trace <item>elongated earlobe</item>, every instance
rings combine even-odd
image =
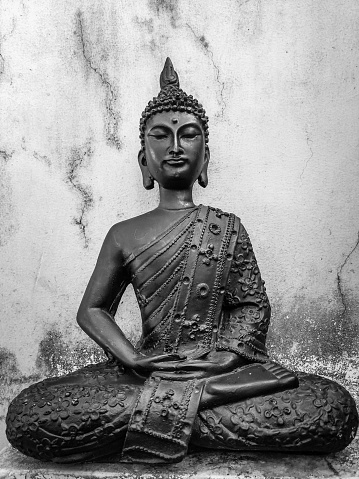
[[[210,148],[206,147],[205,157],[205,161],[201,172],[198,178],[198,182],[201,187],[206,188],[208,184],[208,163],[210,158],[210,154],[209,149]]]
[[[201,187],[206,188],[208,184],[208,177],[207,172],[203,172],[203,170],[198,178],[198,182]]]
[[[146,162],[145,152],[141,149],[138,155],[138,160],[142,175],[143,183],[143,185],[146,190],[150,190],[154,188],[154,179],[150,173],[147,166],[147,160]]]
[[[143,177],[143,185],[146,190],[150,190],[154,188],[154,180],[153,178],[149,173],[147,177]]]

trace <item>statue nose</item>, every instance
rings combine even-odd
[[[173,143],[171,147],[171,153],[176,153],[183,152],[183,149],[180,144],[179,140],[180,139],[175,136],[173,140]]]

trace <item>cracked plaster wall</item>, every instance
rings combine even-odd
[[[45,375],[60,374],[101,357],[101,352],[75,324],[75,314],[106,232],[113,223],[141,213],[156,206],[157,193],[143,191],[137,164],[139,117],[148,100],[159,91],[158,78],[166,55],[171,57],[179,73],[183,89],[203,101],[210,119],[210,185],[205,191],[195,188],[196,201],[230,210],[241,217],[250,234],[273,307],[273,320],[268,342],[273,356],[294,367],[320,372],[353,384],[358,382],[359,280],[359,220],[358,152],[359,148],[358,31],[359,4],[354,0],[317,2],[309,0],[224,0],[220,2],[204,0],[77,1],[69,0],[2,0],[0,8],[0,216],[1,324],[0,353],[2,386],[0,417],[4,415],[8,400],[24,386]],[[139,315],[131,292],[126,292],[117,318],[131,339],[139,337]]]

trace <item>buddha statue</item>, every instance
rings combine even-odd
[[[10,405],[7,417],[7,437],[11,444],[24,454],[42,460],[63,463],[88,461],[117,453],[123,462],[168,463],[182,461],[190,446],[215,449],[323,453],[335,452],[345,448],[356,435],[358,417],[354,400],[344,388],[335,382],[313,374],[295,373],[269,359],[265,345],[270,318],[270,305],[249,237],[239,218],[220,209],[193,203],[192,189],[196,180],[203,188],[208,184],[207,169],[210,156],[208,144],[208,119],[201,104],[182,90],[171,60],[167,59],[160,78],[161,92],[145,107],[140,123],[141,148],[138,157],[145,189],[152,189],[158,182],[160,199],[157,209],[111,226],[105,239],[95,268],[78,311],[78,323],[89,336],[101,346],[108,357],[108,361],[89,365],[65,376],[46,379],[22,391]],[[124,290],[131,282],[134,288],[142,318],[142,337],[134,348],[113,319]]]

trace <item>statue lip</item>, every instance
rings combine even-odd
[[[166,160],[163,161],[166,163],[172,165],[183,165],[187,160],[187,158],[183,157],[171,157]]]

